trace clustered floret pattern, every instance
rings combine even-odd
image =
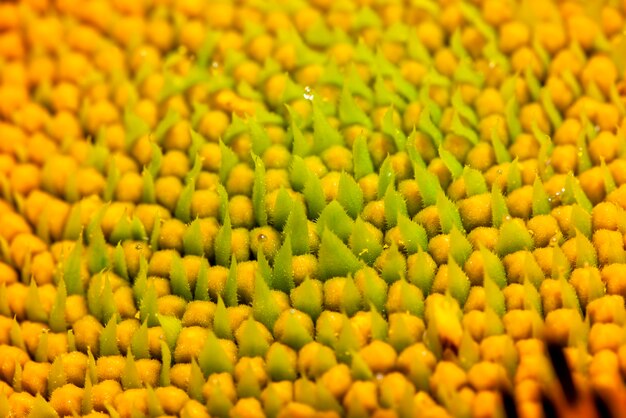
[[[534,418],[556,411],[580,416],[611,411],[617,417],[626,398],[626,164],[625,3],[527,0],[301,0],[269,2],[250,0],[25,0],[0,3],[0,416],[180,417],[498,417],[506,412]]]

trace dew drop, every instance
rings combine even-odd
[[[312,101],[314,98],[314,94],[313,94],[311,89],[310,86],[306,86],[304,89],[304,91],[303,98],[307,100]]]
[[[295,314],[296,310],[292,308],[291,308],[289,312],[291,313],[289,314],[293,314],[291,315]]]
[[[496,171],[498,175],[499,175],[503,174],[503,170],[500,168],[498,168],[497,171]]]
[[[264,234],[259,234],[258,236],[258,240],[261,241],[265,241],[267,238],[268,237]]]
[[[384,377],[385,376],[381,373],[377,373],[376,375],[376,379],[378,380],[382,380]]]

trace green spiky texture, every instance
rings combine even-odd
[[[293,307],[305,313],[314,320],[320,315],[323,309],[323,299],[321,283],[308,278],[306,278],[300,285],[292,290],[290,295]]]
[[[224,392],[218,384],[214,390],[214,394],[207,402],[207,409],[211,416],[223,417],[225,418],[229,416],[229,412],[233,407],[232,403],[228,397],[224,393]]]
[[[53,391],[84,389],[78,416],[99,408],[116,418],[118,397],[103,406],[95,403],[105,355],[122,361],[115,375],[124,392],[135,388],[144,398],[130,416],[158,416],[173,412],[160,387],[180,386],[191,401],[180,412],[183,416],[203,407],[214,417],[254,414],[257,402],[268,417],[309,408],[355,418],[377,414],[472,416],[485,389],[476,383],[472,368],[491,361],[505,367],[510,392],[535,369],[543,394],[560,393],[540,351],[528,362],[527,353],[548,340],[547,322],[574,314],[570,324],[554,324],[580,376],[596,388],[596,355],[611,351],[623,365],[624,319],[619,294],[626,259],[623,162],[626,152],[622,120],[626,109],[619,82],[626,66],[622,34],[612,26],[623,18],[623,8],[608,4],[568,7],[540,4],[548,19],[537,19],[537,5],[462,1],[444,5],[432,0],[395,3],[342,1],[329,5],[303,0],[265,4],[255,0],[244,7],[208,2],[205,16],[185,1],[166,6],[86,9],[78,27],[64,6],[53,12],[30,5],[8,6],[10,32],[19,38],[43,15],[61,36],[53,49],[37,36],[27,36],[28,48],[6,49],[1,66],[8,100],[2,109],[0,191],[0,326],[8,361],[0,370],[14,394],[0,393],[0,416],[19,414],[26,405],[32,416],[60,416]],[[20,68],[39,59],[68,62],[47,81],[48,71],[22,78]],[[87,51],[78,39],[93,30],[107,48]],[[371,341],[392,347],[395,358],[378,358],[367,351]],[[508,32],[530,39],[507,51]],[[402,392],[384,382],[404,376],[409,384]],[[446,366],[459,367],[466,375],[448,380]],[[67,368],[84,359],[84,380]],[[373,399],[361,399],[363,383],[376,389]],[[203,334],[201,341],[185,341],[189,327]],[[28,370],[49,365],[48,376],[33,377]],[[74,113],[64,88],[80,106]],[[102,24],[126,31],[102,31]]]
[[[48,393],[52,393],[56,389],[66,384],[66,376],[64,371],[61,357],[57,357],[52,364],[48,376],[48,385],[47,387]]]
[[[269,329],[273,329],[274,324],[280,313],[278,307],[276,306],[274,298],[265,280],[258,272],[255,277],[254,288],[254,301],[252,306],[254,317]]]
[[[65,283],[68,294],[84,294],[84,289],[82,283],[80,269],[80,262],[83,250],[81,239],[76,241],[76,242],[72,250],[63,263],[63,274],[62,276]]]
[[[168,346],[170,350],[174,349],[178,336],[182,328],[181,321],[177,318],[172,316],[158,315],[158,319],[163,331],[164,339]]]
[[[291,240],[288,235],[283,242],[274,259],[273,276],[272,286],[276,289],[288,293],[294,288],[293,272],[292,265],[292,251]]]
[[[67,322],[65,319],[65,306],[67,299],[67,292],[65,289],[65,282],[60,281],[57,290],[57,294],[51,309],[50,312],[50,318],[49,322],[51,330],[55,332],[64,332],[67,328]]]
[[[466,274],[453,258],[448,259],[448,270],[449,292],[459,303],[462,307],[465,303],[470,292],[470,282]]]
[[[284,229],[284,233],[286,237],[289,237],[291,244],[291,249],[292,255],[301,255],[309,252],[308,229],[306,210],[304,206],[298,202],[294,202],[286,222]]]
[[[116,308],[110,280],[107,273],[103,273],[97,275],[92,278],[90,286],[87,293],[87,301],[90,312],[102,322],[105,323],[116,313]]]
[[[218,338],[228,339],[232,339],[232,332],[229,321],[227,309],[225,305],[224,301],[221,296],[218,296],[218,300],[216,309],[214,314],[213,325],[213,331]]]
[[[224,266],[229,266],[231,258],[231,249],[232,231],[230,217],[227,210],[224,217],[224,222],[217,234],[216,239],[215,252],[216,260],[217,264]]]
[[[369,151],[368,152],[366,138],[363,136],[359,136],[354,142],[352,149],[354,164],[354,178],[357,180],[362,179],[361,178],[374,172],[374,168]]]
[[[383,250],[383,246],[367,228],[361,217],[357,217],[357,218],[353,225],[351,236],[351,249],[354,255],[370,265],[374,263],[374,262]]]
[[[233,366],[231,362],[216,336],[213,332],[209,331],[205,344],[198,358],[198,363],[205,377],[206,377],[213,373],[232,372]]]
[[[244,324],[243,335],[239,341],[239,355],[242,357],[247,356],[245,357],[265,356],[269,347],[269,343],[266,341],[252,315]]]
[[[526,228],[521,224],[511,219],[505,219],[500,228],[499,240],[496,246],[496,252],[501,256],[517,251],[526,249],[530,250],[534,247],[534,243],[532,237]]]
[[[339,238],[343,241],[347,240],[352,229],[352,220],[341,205],[336,201],[331,201],[321,213],[316,223],[318,232],[321,236],[325,230],[330,230]]]
[[[292,210],[294,204],[293,200],[289,194],[284,187],[281,187],[276,198],[276,202],[272,219],[272,224],[278,229],[282,231],[287,221],[288,217]]]
[[[115,315],[111,318],[110,318],[107,324],[104,328],[100,336],[100,341],[99,354],[104,356],[119,355],[120,353],[117,343],[117,318]]]
[[[416,267],[413,274],[408,279],[419,288],[425,295],[429,294],[435,278],[436,266],[429,263],[430,258],[427,253],[420,248],[416,255]]]
[[[41,300],[36,282],[35,281],[31,281],[26,298],[26,314],[29,320],[33,321],[46,322],[48,321],[48,316],[44,310],[41,304]]]
[[[266,357],[266,363],[268,375],[272,381],[293,380],[296,378],[296,372],[287,359],[287,353],[285,348],[282,345],[278,344],[271,348]]]
[[[343,276],[357,271],[361,265],[359,261],[351,251],[332,230],[325,228],[322,234],[322,239],[318,254],[321,277],[325,279],[338,276]]]
[[[309,219],[316,219],[320,214],[326,205],[325,199],[321,183],[318,177],[312,174],[308,175],[304,186],[303,193],[307,206]]]
[[[286,322],[285,326],[285,330],[282,338],[282,342],[295,350],[298,350],[308,343],[312,341],[312,337],[301,322],[296,319],[294,315],[289,315]]]
[[[189,385],[187,391],[190,397],[200,402],[204,402],[204,396],[202,392],[202,388],[206,378],[204,375],[203,371],[196,360],[192,358],[190,376],[189,381]]]
[[[148,326],[147,321],[144,321],[139,328],[133,335],[131,342],[131,348],[134,354],[135,358],[140,359],[147,359],[151,358],[149,347]]]
[[[122,386],[124,390],[140,388],[142,387],[142,384],[134,357],[132,353],[132,350],[128,350],[124,367],[122,374],[121,380]]]

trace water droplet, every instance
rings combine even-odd
[[[310,86],[306,86],[304,89],[304,91],[303,98],[307,100],[312,101],[314,98],[314,94],[313,94],[311,89]]]
[[[291,315],[295,314],[296,310],[292,308],[291,308],[289,312],[291,313],[289,314],[293,314]]]
[[[267,238],[268,237],[264,234],[259,234],[258,236],[258,240],[262,242],[266,240]]]
[[[509,221],[513,218],[509,215],[506,215],[504,218],[505,221]]]
[[[377,373],[376,375],[376,379],[378,380],[382,380],[384,378],[384,374],[382,373]]]
[[[213,68],[217,68],[219,67],[219,63],[217,61],[213,61],[211,65]]]
[[[503,174],[503,170],[500,168],[498,168],[497,171],[496,171],[498,175],[499,175]]]

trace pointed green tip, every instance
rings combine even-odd
[[[58,418],[59,416],[55,409],[40,395],[42,394],[37,394],[33,403],[32,408],[28,416],[30,417],[53,418]],[[7,415],[5,416],[10,416],[7,410]]]
[[[275,323],[280,313],[280,309],[279,309],[267,283],[261,275],[261,273],[257,271],[255,278],[255,284],[253,302],[252,306],[254,318],[263,324],[268,329],[273,329]]]
[[[213,331],[218,338],[228,339],[232,339],[232,332],[230,324],[230,320],[226,306],[222,297],[218,295],[218,301],[216,309],[214,314],[213,325]]]
[[[134,334],[131,340],[131,345],[132,351],[136,359],[150,359],[149,343],[148,328],[148,324],[145,320]]]
[[[267,371],[272,381],[295,380],[297,375],[294,367],[289,360],[289,355],[288,348],[278,343],[274,343],[268,352],[266,358],[266,363]]]
[[[306,278],[300,285],[292,290],[290,296],[291,301],[294,308],[307,314],[311,319],[316,320],[323,310],[322,306],[323,302],[322,283],[317,280]]]
[[[306,314],[291,309],[291,310],[284,311],[275,326],[274,331],[275,335],[280,333],[280,341],[295,350],[298,350],[313,340],[310,329],[313,329],[313,324]],[[303,322],[307,322],[308,320],[309,330]]]
[[[237,383],[237,394],[239,398],[245,398],[250,397],[257,398],[261,393],[261,386],[251,365],[247,364],[244,369],[243,373],[240,377]]]
[[[448,260],[448,288],[451,295],[458,301],[462,307],[465,303],[469,295],[471,284],[467,276],[461,267],[456,262],[451,256]]]
[[[503,256],[522,250],[532,250],[534,247],[534,241],[528,230],[523,223],[516,219],[506,219],[506,217],[500,227],[499,238],[495,249],[499,256]]]
[[[61,387],[67,383],[66,376],[61,358],[62,357],[57,357],[52,364],[49,371],[48,376],[48,393],[52,394],[56,389]]]
[[[237,332],[237,343],[239,348],[238,353],[239,357],[264,357],[269,349],[269,344],[266,336],[262,331],[264,328],[262,324],[255,321],[253,316],[251,315],[243,324]],[[266,334],[268,332],[265,328]]]
[[[99,352],[101,356],[106,356],[119,355],[120,353],[117,343],[117,315],[113,315],[109,320],[107,324],[104,328],[100,335],[100,345]]]
[[[206,377],[203,373],[202,369],[194,357],[191,364],[191,370],[188,387],[187,391],[191,398],[203,403],[204,401],[203,387],[206,381]]]
[[[122,387],[126,390],[131,389],[137,389],[142,387],[142,384],[134,357],[130,348],[127,353],[126,359],[124,367],[121,378]]]
[[[211,331],[209,331],[205,344],[198,358],[198,363],[203,372],[205,377],[209,376],[210,374],[223,372],[232,373],[234,367],[230,359],[215,334]]]
[[[320,272],[320,276],[325,279],[342,276],[355,272],[361,267],[361,263],[348,247],[330,230],[327,227],[322,234],[322,241],[318,253]]]
[[[363,359],[359,353],[353,353],[352,356],[351,368],[351,372],[352,378],[356,380],[371,381],[374,376],[371,370],[367,364]]]
[[[222,417],[228,417],[233,406],[233,405],[229,398],[219,384],[218,384],[213,387],[212,396],[208,399],[207,404],[207,409],[211,416]]]
[[[344,315],[343,325],[335,345],[335,353],[338,360],[349,365],[351,362],[353,353],[358,351],[361,347],[361,343],[354,326],[350,320]]]

